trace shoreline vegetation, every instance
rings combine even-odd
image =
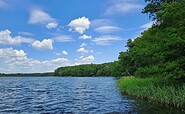
[[[88,64],[73,66],[61,67],[55,70],[54,72],[54,76],[69,76],[74,77],[72,76],[79,77],[93,77],[104,76],[109,77],[114,75],[113,72],[114,62],[109,62],[111,63],[95,64]]]
[[[134,96],[136,98],[141,98],[146,100],[152,103],[155,103],[160,104],[173,109],[173,108],[182,109],[182,111],[185,111],[185,85],[184,83],[180,83],[176,81],[172,81],[166,78],[158,79],[160,78],[147,78],[143,79],[134,77],[125,77],[118,79],[117,84],[117,85],[121,92],[130,96]]]
[[[55,75],[54,74],[53,72],[48,72],[44,73],[12,73],[10,74],[0,73],[0,77],[31,77],[29,76],[38,77],[51,76]]]

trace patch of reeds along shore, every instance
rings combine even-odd
[[[125,78],[120,78],[117,82],[117,84],[121,92],[125,93],[129,95],[147,99],[148,100],[154,102],[163,104],[168,107],[172,108],[176,108],[180,109],[185,110],[185,83],[181,83],[167,79],[163,78],[144,78],[144,79],[132,77],[123,77]]]

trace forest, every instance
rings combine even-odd
[[[74,66],[61,67],[55,70],[54,75],[57,76],[75,76],[75,77],[77,76],[82,77],[87,76],[85,77],[89,76],[87,77],[98,76],[112,76],[113,74],[112,75],[113,71],[113,63],[109,62],[111,63],[97,64],[89,64]]]
[[[6,74],[4,73],[0,73],[0,77],[28,77],[32,76],[35,77],[48,76],[53,76],[54,73],[52,72],[47,72],[45,73],[12,73]]]

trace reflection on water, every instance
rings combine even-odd
[[[92,114],[103,113],[115,113],[113,114],[122,113],[124,114],[131,113],[135,114],[140,113],[156,113],[161,112],[160,108],[153,108],[146,109],[145,103],[141,103],[132,99],[130,99],[125,96],[121,96],[119,92],[116,87],[116,82],[115,78],[92,77],[13,77],[15,78],[8,77],[8,78],[4,77],[0,79],[0,113],[34,113],[32,114],[41,113],[57,114],[64,113],[77,113],[84,114],[88,113]],[[162,110],[163,112],[167,110]]]

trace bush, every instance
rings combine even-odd
[[[135,74],[136,77],[146,78],[147,77],[159,77],[160,75],[163,71],[162,69],[157,66],[152,65],[154,66],[144,67],[138,68]]]

